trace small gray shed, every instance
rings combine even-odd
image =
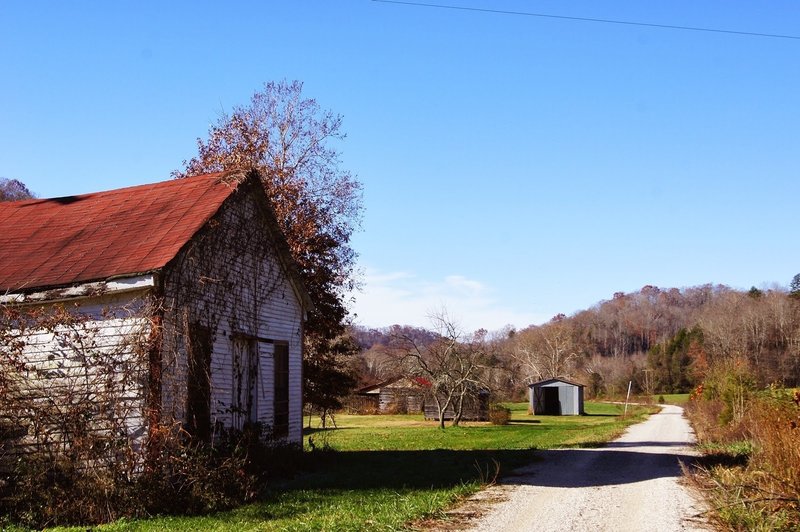
[[[530,411],[535,415],[584,415],[584,385],[557,378],[546,379],[529,385],[530,393]]]

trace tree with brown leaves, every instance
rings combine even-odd
[[[352,379],[341,378],[343,373],[341,341],[348,313],[345,298],[355,284],[354,272],[356,255],[350,244],[351,235],[359,227],[362,211],[361,184],[353,175],[340,167],[339,153],[331,144],[346,137],[342,130],[342,117],[321,109],[317,101],[302,96],[302,82],[268,82],[252,98],[248,105],[235,107],[231,114],[223,114],[215,125],[211,126],[207,140],[198,139],[198,156],[184,162],[185,169],[173,173],[177,177],[235,169],[257,169],[261,174],[263,183],[315,307],[309,316],[306,328],[305,364],[307,384],[305,401],[327,411],[346,390],[333,390],[323,383],[352,383]],[[309,378],[319,379],[319,383],[308,383]]]

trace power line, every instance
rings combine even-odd
[[[648,23],[629,21],[557,15],[531,12],[512,11],[449,5],[395,0],[371,0],[375,2],[411,6],[488,13],[521,16],[600,23],[679,30],[728,34],[755,37],[776,38],[785,39],[800,40],[800,36],[792,35],[740,31],[701,27]]]

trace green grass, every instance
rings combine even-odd
[[[740,440],[726,443],[716,442],[709,442],[698,445],[696,449],[705,455],[715,456],[713,455],[725,455],[735,459],[742,458],[747,458],[753,453],[753,443],[749,440]]]
[[[688,403],[690,394],[688,393],[681,393],[677,394],[657,394],[653,396],[656,401],[658,398],[663,396],[666,404],[670,404],[675,405],[682,406]]]
[[[167,517],[117,522],[97,529],[109,531],[194,530],[399,530],[415,520],[442,516],[445,509],[461,498],[477,491],[487,480],[536,459],[535,449],[560,447],[595,446],[616,436],[629,424],[643,420],[652,409],[629,406],[629,415],[623,421],[621,405],[586,403],[587,416],[528,416],[526,403],[508,404],[512,411],[511,424],[504,426],[494,426],[487,423],[472,423],[440,430],[435,423],[424,421],[420,415],[367,416],[337,415],[335,429],[312,429],[307,431],[306,446],[310,437],[317,448],[327,447],[335,450],[306,453],[306,469],[294,479],[273,486],[259,502],[228,512],[198,517]]]
[[[458,427],[448,427],[444,430],[435,429],[433,422],[423,420],[422,415],[374,415],[370,416],[340,415],[336,417],[337,429],[314,431],[309,435],[316,446],[327,445],[339,451],[356,451],[368,449],[375,451],[430,450],[439,449],[462,450],[516,450],[538,448],[572,447],[584,443],[592,444],[606,441],[621,433],[630,422],[630,415],[628,420],[617,419],[623,412],[623,405],[599,403],[586,403],[587,416],[528,416],[526,403],[505,404],[512,410],[511,424],[504,426],[494,426],[487,423],[466,423]],[[641,420],[644,410],[636,409],[636,419]],[[633,407],[629,407],[629,413],[634,413]]]

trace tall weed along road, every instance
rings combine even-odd
[[[680,461],[688,462],[694,454],[692,447],[694,435],[679,406],[664,406],[660,413],[652,415],[647,421],[630,427],[622,437],[599,449],[566,449],[541,452],[543,460],[518,470],[481,494],[480,498],[503,501],[489,507],[478,521],[474,522],[472,529],[480,532],[545,531],[684,531],[713,529],[699,515],[703,510],[702,504],[679,481],[682,475]]]

